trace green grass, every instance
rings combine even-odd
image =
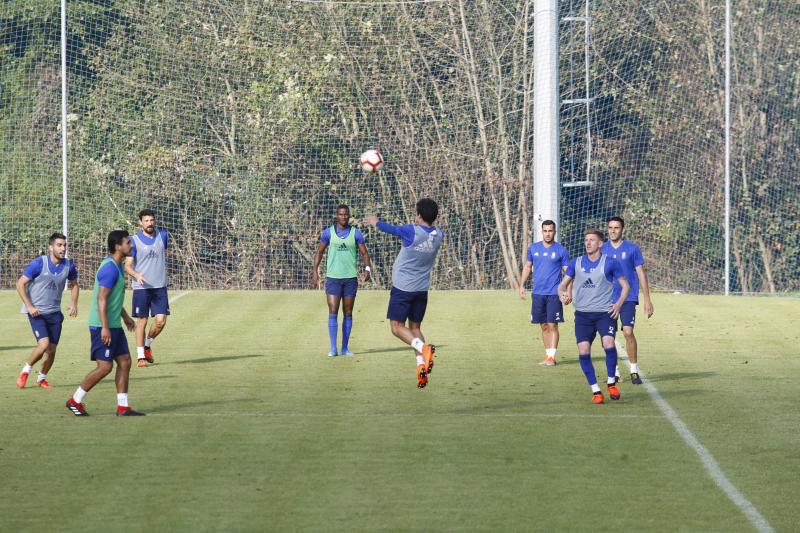
[[[68,319],[48,390],[15,388],[14,381],[33,341],[14,292],[0,292],[0,404],[0,530],[106,531],[377,530],[550,530],[753,531],[753,527],[708,476],[700,462],[641,387],[622,384],[623,400],[595,407],[575,357],[571,319],[562,328],[561,365],[546,369],[537,366],[541,351],[538,335],[528,321],[529,305],[508,292],[433,292],[424,331],[440,348],[429,388],[416,390],[412,352],[391,336],[385,317],[386,292],[361,292],[356,307],[352,358],[327,358],[326,308],[321,292],[192,292],[174,302],[166,331],[153,347],[158,365],[132,371],[130,402],[149,416],[138,419],[114,418],[115,392],[110,378],[87,395],[88,419],[73,418],[62,405],[92,365],[88,360],[88,290],[81,300],[81,318]],[[800,370],[800,301],[791,299],[656,295],[656,316],[637,325],[642,369],[731,480],[778,531],[794,530],[800,522],[796,496],[800,491],[800,410],[796,405]],[[602,360],[595,358],[599,376],[604,376]]]

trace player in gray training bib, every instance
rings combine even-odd
[[[438,215],[438,206],[433,200],[425,198],[418,201],[416,205],[416,223],[399,226],[394,226],[378,219],[377,215],[365,218],[365,223],[375,226],[382,231],[402,238],[403,245],[394,263],[392,271],[392,286],[387,317],[390,321],[392,333],[415,350],[417,364],[417,388],[424,388],[428,382],[428,376],[433,370],[435,346],[426,342],[421,330],[421,324],[426,311],[432,270],[439,250],[443,241],[442,230],[432,225]]]
[[[23,303],[21,312],[26,313],[37,343],[24,366],[17,380],[17,387],[24,388],[34,365],[41,359],[42,363],[36,384],[43,388],[51,388],[46,377],[53,364],[61,334],[64,316],[61,310],[61,299],[68,282],[70,286],[71,300],[69,311],[70,316],[76,317],[78,312],[77,306],[79,291],[77,282],[78,274],[73,261],[66,258],[66,237],[61,233],[53,233],[49,239],[48,254],[35,258],[24,270],[17,283],[17,290]]]
[[[145,367],[154,362],[152,347],[153,340],[164,330],[166,318],[170,313],[167,286],[166,252],[168,247],[168,233],[156,227],[155,213],[151,210],[145,209],[139,213],[139,221],[142,229],[132,237],[132,255],[125,261],[125,271],[132,279],[133,296],[131,316],[136,317],[137,367]],[[149,331],[145,336],[149,317],[156,318]]]

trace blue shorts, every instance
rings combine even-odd
[[[614,337],[617,329],[617,321],[611,318],[608,312],[603,311],[599,312],[589,312],[575,311],[575,323],[574,328],[577,343],[586,341],[592,343],[596,334],[600,334],[601,338],[607,336]]]
[[[636,312],[636,307],[639,302],[631,301],[624,302],[620,311],[620,327],[634,327]]]
[[[387,314],[387,319],[405,323],[406,319],[417,324],[422,322],[426,311],[428,299],[428,291],[407,292],[392,286]]]
[[[125,334],[123,328],[110,328],[112,340],[110,345],[103,344],[101,337],[101,327],[90,327],[91,349],[90,359],[93,361],[113,361],[115,357],[125,355],[130,355],[130,352]]]
[[[158,315],[170,315],[168,294],[166,286],[159,288],[155,288],[137,289],[133,290],[132,307],[132,317],[147,318],[148,314],[152,317]]]
[[[532,294],[531,323],[537,324],[546,323],[559,323],[564,321],[563,314],[563,307],[558,295],[548,295]]]
[[[340,297],[354,298],[356,295],[358,287],[358,280],[355,278],[346,278],[342,279],[334,278],[326,278],[325,286],[326,294]]]
[[[44,314],[34,317],[28,314],[28,318],[33,332],[37,342],[44,338],[48,338],[50,343],[54,344],[58,344],[60,339],[64,317],[62,312],[58,311],[53,313]]]

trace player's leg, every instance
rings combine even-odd
[[[66,403],[67,409],[77,416],[88,416],[83,401],[87,393],[106,376],[111,372],[113,365],[111,360],[104,359],[96,359],[96,368],[87,374],[74,394],[70,397]]]
[[[591,360],[591,346],[596,334],[594,314],[575,311],[575,333],[578,352],[579,364],[586,378],[591,390],[593,403],[600,404],[604,402],[604,398],[597,381],[595,370]]]
[[[146,367],[148,363],[145,352],[145,339],[150,307],[150,296],[147,289],[134,289],[132,299],[132,310],[131,315],[136,321],[135,334],[137,357],[137,367]]]
[[[549,346],[546,351],[547,358],[551,358],[554,366],[557,359],[557,350],[560,338],[559,327],[559,323],[564,322],[563,311],[563,306],[558,296],[554,295],[548,295],[547,302],[547,320],[549,324],[550,336]]]
[[[546,298],[544,295],[532,294],[531,303],[531,324],[540,324],[541,338],[545,353],[545,355],[539,364],[543,366],[548,366],[547,357],[547,351],[550,340],[549,325],[547,324],[546,307]]]
[[[352,356],[353,354],[349,349],[349,340],[353,325],[353,312],[358,283],[357,278],[346,279],[343,287],[342,308],[343,314],[341,350],[340,355],[347,356]]]
[[[416,351],[417,373],[417,388],[424,388],[428,383],[426,358],[431,361],[433,357],[433,347],[415,334],[406,324],[407,321],[414,322],[421,324],[427,304],[427,291],[423,293],[415,293],[402,291],[392,286],[387,314],[393,335],[412,347]],[[421,333],[417,325],[417,330]]]
[[[638,343],[634,333],[636,309],[637,302],[625,302],[622,307],[620,314],[620,321],[626,343],[626,350],[630,364],[631,380],[631,384],[642,384],[639,374],[638,363]]]
[[[54,362],[58,344],[60,340],[64,318],[64,316],[60,311],[47,316],[46,319],[48,323],[48,334],[50,342],[46,350],[42,359],[42,363],[39,374],[37,378],[37,386],[44,388],[51,388],[47,380],[47,376]]]
[[[606,355],[607,381],[607,386],[609,394],[612,400],[618,400],[620,397],[620,392],[617,384],[618,380],[616,374],[618,359],[618,354],[615,342],[615,336],[617,328],[617,321],[606,314],[598,323],[597,330],[601,337],[601,342]]]
[[[343,293],[342,280],[331,278],[327,278],[325,283],[326,287],[326,298],[329,312],[328,319],[328,329],[330,344],[330,349],[327,356],[334,357],[338,355],[337,347],[338,327],[338,313]]]
[[[155,338],[162,332],[166,325],[167,317],[170,313],[168,295],[166,287],[146,290],[150,293],[149,308],[150,315],[154,317],[154,321],[144,341],[144,355],[148,363],[153,363],[154,359],[151,346]]]
[[[111,352],[116,363],[115,383],[117,392],[117,404],[116,416],[141,416],[145,414],[134,410],[129,406],[128,399],[128,388],[131,363],[127,341],[124,330],[121,328],[116,329],[112,329],[112,337]]]
[[[38,340],[27,361],[24,365],[17,379],[16,383],[19,388],[25,388],[29,375],[33,370],[33,366],[43,357],[50,345],[49,337],[45,333],[43,337]]]

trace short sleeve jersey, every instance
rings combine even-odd
[[[635,244],[624,239],[616,249],[609,240],[601,246],[601,252],[614,259],[621,264],[625,275],[630,285],[630,291],[626,299],[629,302],[638,302],[639,284],[638,276],[636,272],[636,268],[644,264],[644,259],[640,248]],[[615,302],[621,293],[621,286],[615,281],[612,296]]]
[[[554,242],[549,246],[545,246],[543,242],[539,241],[530,245],[527,254],[527,261],[531,262],[533,267],[533,276],[532,293],[539,295],[557,295],[557,289],[561,279],[562,268],[567,266],[570,260],[568,252],[560,243]]]
[[[66,259],[61,261],[60,265],[54,265],[51,260],[49,255],[47,255],[47,262],[50,272],[55,275],[60,274],[67,265],[69,265],[69,272],[67,278],[68,280],[73,281],[78,279],[78,273],[73,261]],[[23,271],[23,275],[27,277],[30,280],[34,280],[41,274],[43,265],[41,258],[40,256],[29,263],[27,267]]]

